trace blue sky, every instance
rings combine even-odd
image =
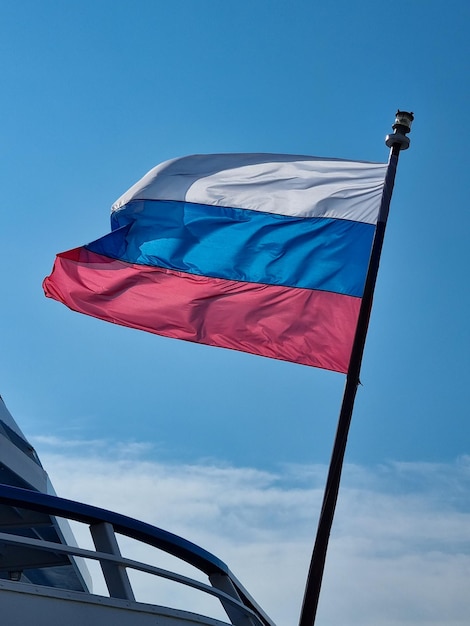
[[[345,472],[342,506],[351,505],[336,528],[319,615],[324,625],[344,619],[334,599],[336,552],[349,515],[365,516],[364,533],[378,524],[372,504],[367,517],[355,509],[353,493],[364,503],[370,490],[411,523],[412,512],[402,504],[411,493],[423,504],[419,521],[450,515],[428,533],[430,545],[440,536],[442,554],[459,554],[469,576],[468,531],[455,531],[455,518],[468,514],[467,457],[470,453],[469,387],[468,258],[470,223],[467,200],[469,116],[469,3],[462,1],[413,0],[404,7],[382,1],[283,2],[279,0],[240,2],[209,0],[62,2],[2,2],[0,14],[3,227],[1,233],[3,291],[0,390],[12,414],[54,468],[92,456],[104,484],[110,479],[102,464],[125,458],[139,493],[139,467],[218,468],[267,473],[287,496],[300,488],[291,468],[317,468],[322,477],[330,456],[344,382],[341,375],[239,353],[165,339],[81,316],[43,297],[41,284],[58,252],[84,244],[109,232],[109,206],[134,182],[160,161],[186,154],[220,152],[281,152],[380,161],[389,157],[384,142],[398,108],[415,111],[410,150],[401,155],[356,404],[346,457],[347,467],[361,470]],[[415,604],[400,603],[407,615],[369,616],[374,624],[432,623],[418,612],[428,601],[438,603],[432,584],[415,583]],[[280,624],[295,620],[300,596],[278,609],[275,590],[263,606]],[[87,499],[86,490],[101,481],[95,477],[75,491],[61,472],[53,476],[61,495]],[[305,506],[312,513],[301,554],[311,549],[318,511],[309,496],[304,471]],[[429,558],[429,550],[415,542],[403,523],[403,554]],[[384,586],[396,597],[412,583],[398,575]],[[451,605],[461,607],[452,624],[463,624],[470,608],[464,594]],[[301,506],[283,520],[285,537],[295,530]],[[448,560],[440,575],[461,580],[463,572]],[[440,624],[451,624],[444,602],[433,606]],[[378,555],[368,570],[357,551],[370,580],[377,580]],[[231,553],[236,534],[228,532],[221,552]],[[99,503],[119,510],[127,503],[110,498]],[[304,579],[306,560],[294,567],[298,582]],[[241,572],[222,554],[245,584],[251,570]],[[358,623],[367,623],[367,614],[354,605]],[[161,511],[146,516],[162,526]],[[341,597],[358,598],[346,584]],[[259,492],[271,494],[272,482],[266,481]],[[202,545],[217,553],[209,535]],[[311,487],[321,490],[320,478]]]

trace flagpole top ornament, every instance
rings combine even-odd
[[[399,150],[405,150],[409,148],[410,140],[406,135],[411,131],[411,125],[414,119],[413,113],[411,112],[402,111],[398,110],[395,118],[395,122],[392,126],[394,133],[386,136],[385,142],[388,148],[392,148],[393,146],[397,146]]]

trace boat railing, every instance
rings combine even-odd
[[[39,492],[0,484],[0,504],[16,508],[83,523],[89,526],[95,550],[90,550],[70,545],[47,541],[9,532],[0,532],[0,543],[24,549],[94,560],[99,562],[110,597],[135,602],[134,592],[128,575],[128,570],[140,571],[190,587],[217,598],[220,602],[231,623],[235,626],[274,626],[274,624],[231,572],[225,563],[199,546],[179,536],[141,521],[97,507]],[[158,549],[191,565],[208,577],[209,585],[184,575],[122,556],[119,547],[116,534],[121,535]],[[11,578],[19,580],[22,572],[11,572]]]

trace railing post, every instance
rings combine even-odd
[[[114,563],[99,560],[110,596],[111,597],[134,601],[135,599],[132,589],[125,567],[119,565]],[[120,557],[121,555],[113,527],[110,523],[106,522],[90,525],[90,530],[96,550],[99,552],[105,552]]]
[[[209,579],[213,587],[240,601],[242,601],[235,587],[227,574],[214,573],[209,575]],[[232,604],[220,599],[221,603],[231,622],[235,626],[255,626],[255,622],[251,618],[251,617]]]

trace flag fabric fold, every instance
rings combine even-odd
[[[170,337],[232,349],[342,372],[347,371],[387,167],[386,164],[275,154],[192,155],[166,162],[150,171],[111,207],[111,233],[85,246],[58,255],[52,273],[44,282],[45,294],[78,311],[105,320]]]

